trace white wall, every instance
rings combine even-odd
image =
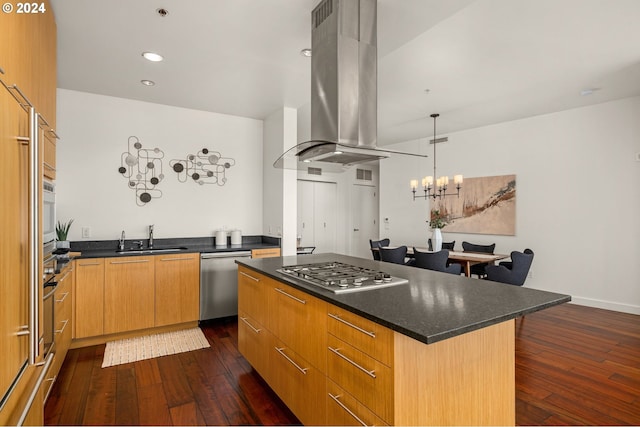
[[[503,253],[530,248],[536,253],[532,267],[533,277],[527,279],[525,286],[540,289],[570,294],[576,303],[640,314],[640,163],[635,158],[640,151],[640,96],[616,101],[449,134],[449,142],[438,146],[438,175],[460,173],[468,177],[515,174],[517,194],[516,236],[475,235],[443,232],[445,241],[454,240],[459,249],[463,240],[479,243],[497,243],[496,252]],[[381,221],[381,235],[391,238],[392,243],[424,246],[430,232],[425,221],[430,210],[426,201],[411,201],[409,179],[431,174],[432,158],[423,161],[423,166],[390,160],[381,163],[381,219],[387,217],[391,220],[387,230]],[[395,145],[396,149],[423,149],[426,139]]]
[[[264,234],[281,238],[282,255],[296,255],[296,215],[297,197],[295,171],[274,168],[273,163],[277,158],[296,143],[297,125],[297,111],[292,108],[285,107],[273,113],[264,122],[264,150],[263,169],[264,215],[263,224]]]
[[[212,236],[215,230],[224,227],[241,229],[244,235],[262,235],[262,121],[68,90],[58,89],[58,132],[61,138],[57,146],[57,213],[60,220],[75,219],[70,234],[70,240],[81,240],[81,226],[90,226],[93,234],[89,240],[118,239],[122,229],[126,230],[127,238],[145,238],[148,224],[155,224],[156,238]],[[127,181],[119,172],[121,154],[127,151],[127,139],[133,135],[137,136],[145,148],[160,148],[165,154],[163,165],[165,178],[158,187],[163,191],[162,198],[154,199],[142,208],[136,205],[135,192],[127,187]],[[205,147],[235,159],[236,165],[227,170],[227,185],[198,185],[194,182],[180,183],[168,164],[171,159],[183,159],[189,154],[195,154]]]

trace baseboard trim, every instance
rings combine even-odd
[[[579,305],[616,311],[632,314],[640,315],[640,306],[607,301],[588,298],[573,296],[571,303]]]

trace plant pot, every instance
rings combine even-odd
[[[438,251],[442,250],[442,244],[443,240],[442,236],[441,229],[437,228],[434,228],[433,231],[431,239],[432,243],[432,247],[433,251]]]
[[[56,248],[61,249],[69,249],[70,247],[70,241],[66,240],[62,241],[57,241],[56,244]]]

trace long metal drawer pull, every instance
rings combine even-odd
[[[56,171],[56,168],[46,162],[42,162],[43,166],[50,170],[55,171]]]
[[[376,378],[375,371],[374,369],[370,371],[350,359],[341,353],[340,354],[340,349],[335,349],[329,346],[328,349],[354,366],[359,369],[373,378]]]
[[[276,351],[277,351],[286,359],[293,365],[302,373],[306,375],[306,371],[310,368],[302,368],[289,357],[284,353],[284,348],[280,348],[274,347]]]
[[[329,393],[327,394],[343,409],[350,415],[359,423],[363,426],[367,426],[368,425],[364,422],[345,405],[338,399],[342,396],[341,395],[335,396],[333,394]]]
[[[252,325],[248,322],[247,318],[243,317],[241,317],[241,320],[246,324],[256,333],[260,333],[262,329],[257,329]]]
[[[131,260],[127,261],[111,261],[110,264],[124,264],[141,263],[145,263],[151,261],[149,260]]]
[[[62,283],[67,277],[72,270],[66,273],[65,274],[59,281],[59,283]]]
[[[45,402],[46,402],[49,396],[52,391],[53,387],[53,385],[57,379],[57,375],[53,377],[45,380],[46,381],[51,381],[52,383],[47,392],[43,400]]]
[[[82,266],[97,266],[102,264],[98,263],[86,263],[84,264],[79,264],[80,268]]]
[[[29,325],[22,325],[19,332],[16,333],[16,336],[25,336],[30,334]]]
[[[161,258],[160,261],[180,261],[191,260],[194,258],[192,257],[190,258]]]
[[[241,271],[239,273],[244,276],[256,282],[259,282],[259,279],[252,276],[248,274]]]
[[[374,331],[368,331],[353,324],[343,319],[338,315],[330,313],[328,313],[328,316],[334,319],[363,333],[373,338],[377,337],[376,336]]]
[[[69,321],[68,318],[67,320],[63,320],[62,323],[64,323],[63,327],[60,329],[55,331],[55,333],[60,333],[61,335],[64,331]]]
[[[306,304],[306,300],[303,300],[296,297],[290,294],[279,288],[275,288],[276,291],[298,302],[302,304]]]
[[[52,351],[48,355],[44,364],[44,368],[42,370],[25,406],[23,411],[16,425],[21,427],[24,423],[33,403],[37,397],[40,387],[44,380],[44,378],[53,360],[54,354]]]
[[[62,303],[65,300],[69,293],[70,292],[65,292],[62,297],[61,299],[56,299],[57,304],[58,303]]]

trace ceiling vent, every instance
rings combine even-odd
[[[322,170],[321,168],[313,167],[309,167],[307,171],[309,175],[318,175],[318,176],[322,175]]]
[[[356,178],[357,180],[366,181],[372,181],[372,171],[367,169],[356,169]]]

